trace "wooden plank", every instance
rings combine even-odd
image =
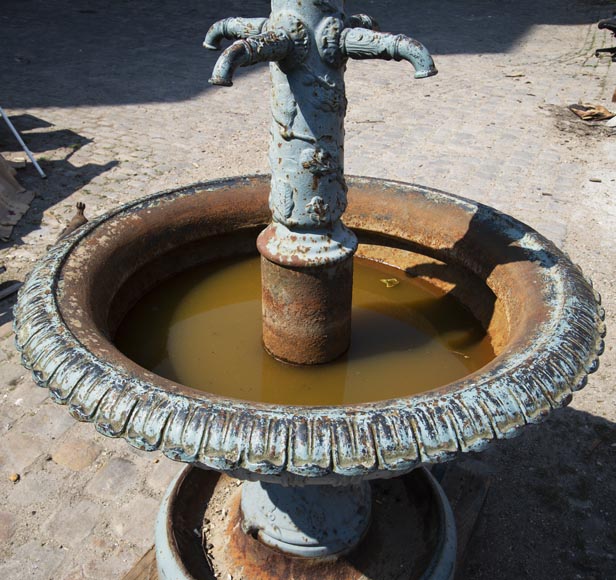
[[[123,580],[158,580],[158,577],[156,565],[156,557],[155,548],[153,545],[137,563],[123,578]]]

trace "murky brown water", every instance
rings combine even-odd
[[[116,343],[120,350],[140,365],[162,376],[191,387],[234,398],[271,403],[309,405],[334,405],[382,400],[423,392],[460,378],[481,367],[495,356],[480,323],[457,301],[424,282],[412,279],[399,270],[367,260],[355,259],[352,335],[351,347],[347,354],[333,363],[309,367],[294,367],[274,360],[262,349],[261,338],[260,269],[259,257],[220,261],[200,266],[163,283],[147,295],[126,317],[117,332]]]

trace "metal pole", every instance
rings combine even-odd
[[[35,167],[41,178],[46,178],[46,175],[41,168],[21,137],[18,132],[13,125],[10,120],[1,107],[0,108],[0,113],[17,140]]]

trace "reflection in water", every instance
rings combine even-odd
[[[329,405],[375,401],[420,393],[451,382],[486,364],[494,355],[487,336],[475,318],[453,298],[399,270],[367,260],[355,259],[351,348],[346,355],[331,363],[308,367],[291,366],[274,360],[263,350],[261,341],[260,266],[259,257],[219,261],[199,266],[164,282],[143,298],[125,318],[117,332],[116,343],[122,352],[144,367],[177,382],[216,394],[247,400],[284,404]]]

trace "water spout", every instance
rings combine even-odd
[[[342,33],[340,43],[343,54],[354,59],[380,59],[389,60],[393,59],[397,61],[406,60],[412,64],[415,69],[415,78],[425,78],[438,74],[433,60],[427,49],[419,41],[404,35],[396,35],[378,32],[364,28],[346,28]]]
[[[221,54],[215,66],[209,82],[214,85],[227,86],[232,86],[232,80],[235,70],[241,66],[248,66],[259,62],[283,60],[293,48],[293,43],[286,33],[279,31],[273,31],[236,41]]]
[[[376,31],[380,31],[380,27],[377,21],[372,17],[366,14],[359,13],[346,18],[344,22],[346,28],[363,28]]]
[[[262,33],[268,19],[264,18],[243,18],[231,17],[216,22],[211,26],[206,34],[203,44],[204,47],[211,50],[220,50],[222,39],[235,40],[256,36]]]

